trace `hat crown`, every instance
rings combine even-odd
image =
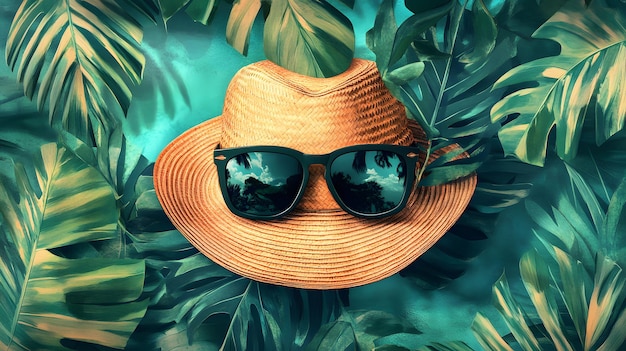
[[[222,132],[220,143],[222,147],[232,147],[256,145],[273,145],[290,147],[306,153],[318,154],[327,153],[339,148],[351,145],[371,143],[408,145],[412,142],[413,136],[409,129],[404,106],[391,95],[384,85],[374,62],[355,58],[347,71],[331,78],[318,78],[297,74],[268,61],[262,61],[245,67],[236,74],[229,85],[224,102]]]

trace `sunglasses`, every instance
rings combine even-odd
[[[220,186],[225,201],[230,211],[241,217],[252,219],[274,219],[285,215],[295,208],[302,197],[309,178],[309,165],[320,164],[325,166],[325,178],[331,194],[343,210],[357,217],[378,218],[395,214],[404,208],[412,191],[419,151],[419,147],[381,144],[366,144],[345,147],[324,155],[306,154],[290,148],[274,146],[254,146],[219,149],[214,149],[214,161],[217,167]]]

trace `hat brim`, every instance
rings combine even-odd
[[[228,270],[257,281],[286,286],[311,289],[335,289],[359,286],[380,280],[396,273],[411,263],[438,241],[460,217],[470,200],[476,185],[476,176],[472,175],[441,185],[416,188],[404,210],[394,216],[378,219],[364,219],[355,217],[340,210],[324,211],[295,210],[287,216],[278,220],[264,221],[251,220],[235,216],[227,207],[221,193],[213,153],[221,135],[221,117],[215,117],[181,134],[161,152],[154,169],[155,190],[165,212],[179,231],[203,254]],[[411,121],[410,128],[419,133],[417,124]]]

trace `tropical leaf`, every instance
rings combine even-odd
[[[412,337],[422,333],[411,324],[389,313],[380,311],[358,310],[344,310],[338,319],[323,326],[318,332],[310,343],[304,349],[308,351],[319,350],[335,350],[339,351],[348,350],[399,350],[414,349],[410,346]]]
[[[595,132],[597,144],[602,144],[613,135],[623,129],[626,116],[626,90],[623,86],[626,76],[626,69],[622,63],[626,58],[626,12],[610,8],[601,0],[593,1],[588,7],[583,0],[572,0],[565,5],[533,34],[533,38],[554,40],[561,45],[560,55],[542,58],[520,65],[501,77],[496,84],[495,88],[526,86],[513,92],[494,105],[491,113],[493,121],[505,121],[512,115],[516,115],[499,130],[499,136],[506,153],[513,155],[528,163],[543,165],[548,145],[548,138],[552,129],[556,129],[555,141],[557,154],[565,161],[570,161],[576,156],[584,120],[595,118]]]
[[[138,84],[141,80],[144,63],[144,57],[139,48],[143,33],[139,23],[125,8],[142,10],[138,6],[124,0],[86,1],[45,1],[25,0],[19,8],[10,29],[6,47],[6,58],[11,70],[17,68],[17,80],[24,84],[24,91],[27,97],[32,98],[37,94],[37,106],[42,111],[47,104],[51,124],[68,131],[86,142],[98,144],[100,135],[110,132],[119,122],[115,107],[124,113],[128,110],[132,94],[132,87]]]
[[[510,38],[498,37],[495,22],[481,1],[476,1],[471,11],[465,9],[461,3],[442,1],[440,7],[428,7],[412,15],[397,28],[391,1],[384,1],[380,7],[374,26],[367,34],[367,44],[376,55],[379,69],[388,88],[406,107],[411,117],[421,125],[432,145],[424,152],[429,155],[454,143],[460,144],[471,157],[465,158],[453,153],[446,153],[422,170],[421,185],[434,185],[450,181],[474,172],[486,158],[487,150],[484,146],[499,127],[490,121],[489,110],[501,97],[502,92],[492,89],[499,72],[505,73],[510,67],[510,59],[515,53]],[[404,54],[408,63],[404,64],[401,59]],[[422,7],[412,4],[415,10]]]
[[[117,236],[118,213],[112,189],[96,169],[86,164],[65,148],[53,143],[42,146],[40,157],[35,159],[35,186],[30,185],[25,168],[19,164],[15,165],[19,196],[17,200],[0,185],[0,209],[3,219],[0,238],[2,250],[0,270],[1,304],[3,311],[0,315],[0,345],[5,349],[66,349],[68,344],[65,339],[122,349],[146,310],[147,302],[138,300],[144,287],[144,261],[127,259],[83,258],[71,259],[54,255],[52,250],[88,242],[108,239]]]
[[[624,189],[622,185],[613,193],[608,204],[603,205],[594,191],[582,176],[569,166],[564,166],[565,174],[561,173],[554,177],[569,177],[571,186],[557,191],[553,198],[546,192],[542,201],[530,199],[526,203],[526,209],[537,226],[536,232],[538,237],[546,247],[557,247],[573,256],[576,260],[580,261],[588,272],[592,272],[595,264],[597,252],[601,252],[622,265],[626,263],[626,244],[620,234],[625,214],[623,196]],[[623,177],[621,185],[625,182]]]
[[[226,30],[226,38],[228,43],[245,56],[247,55],[249,39],[253,24],[261,7],[261,0],[239,0],[234,2],[228,19]]]
[[[354,54],[355,39],[352,25],[348,18],[324,0],[273,0],[264,26],[264,51],[267,58],[277,64],[294,72],[315,77],[329,77],[344,72],[351,64]]]
[[[226,350],[243,350],[252,349],[275,350],[288,349],[306,344],[323,324],[335,319],[339,308],[343,306],[338,291],[313,291],[289,288],[259,283],[245,278],[233,276],[221,282],[214,288],[201,293],[202,299],[198,301],[190,312],[188,319],[190,331],[194,331],[202,323],[211,322],[212,319],[222,320],[227,316],[226,331],[220,348]]]
[[[576,171],[565,164],[562,168],[556,168],[556,178],[571,179],[560,189],[555,189],[555,195],[543,191],[541,202],[526,200],[529,216],[537,223],[535,233],[539,241],[535,247],[523,256],[520,262],[520,274],[532,307],[524,309],[522,304],[514,298],[504,274],[494,287],[495,303],[511,332],[510,337],[501,338],[489,320],[479,314],[472,327],[481,344],[488,350],[511,350],[511,345],[517,342],[523,350],[617,350],[626,346],[626,331],[623,327],[626,316],[626,279],[620,267],[626,259],[624,242],[612,240],[620,236],[618,224],[624,213],[623,191],[620,185],[607,206],[603,206],[592,189]]]
[[[227,42],[244,56],[247,54],[251,30],[260,10],[264,6],[264,36],[263,40],[265,56],[275,63],[294,72],[315,77],[330,77],[344,72],[350,65],[354,56],[355,39],[352,24],[346,16],[324,0],[235,0],[232,4],[225,32]],[[186,7],[186,11],[194,20],[208,25],[219,3],[219,0],[158,0],[164,20],[168,20],[176,13]],[[354,0],[341,0],[349,7],[353,6]]]
[[[602,255],[598,256],[592,278],[578,262],[561,249],[554,247],[556,262],[548,262],[537,251],[532,250],[523,256],[520,262],[520,270],[523,282],[534,307],[535,311],[523,311],[512,297],[508,286],[503,276],[494,288],[494,295],[508,298],[497,298],[496,304],[511,331],[515,341],[525,350],[542,350],[546,349],[567,350],[617,350],[623,348],[626,341],[626,332],[623,328],[626,317],[626,308],[624,304],[626,279],[623,275],[622,270],[614,261]],[[488,319],[479,314],[472,327],[482,346],[489,350],[513,350],[511,344],[498,335],[496,330]],[[528,319],[529,314],[537,318]]]
[[[374,27],[367,33],[368,45],[375,52],[378,66],[388,87],[405,105],[433,141],[433,147],[424,151],[428,154],[437,152],[453,143],[460,143],[470,154],[469,158],[459,158],[461,151],[446,153],[429,163],[420,182],[422,186],[434,185],[450,181],[477,171],[479,181],[474,198],[463,215],[453,228],[427,252],[400,273],[425,288],[441,288],[464,274],[471,260],[480,254],[487,244],[498,212],[515,204],[528,195],[535,169],[511,158],[505,158],[494,136],[499,126],[491,124],[489,110],[502,94],[491,89],[499,73],[508,71],[512,52],[512,41],[508,38],[499,38],[492,19],[481,1],[476,1],[471,12],[467,10],[459,3],[441,1],[439,7],[424,3],[428,8],[416,13],[397,28],[391,0],[381,3]],[[396,68],[402,55],[411,48],[406,56],[409,63]],[[422,55],[426,49],[441,55]],[[418,10],[420,4],[412,4],[414,10]]]

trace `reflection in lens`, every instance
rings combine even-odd
[[[385,151],[359,151],[344,154],[336,158],[332,163],[330,167],[331,180],[337,194],[346,206],[357,213],[368,214],[377,214],[389,211],[397,207],[402,200],[406,190],[406,164],[396,153]]]
[[[249,214],[261,216],[269,216],[278,214],[290,207],[297,195],[303,179],[303,169],[299,162],[291,156],[272,152],[254,152],[235,156],[228,161],[226,167],[227,191],[231,203],[237,210]]]

